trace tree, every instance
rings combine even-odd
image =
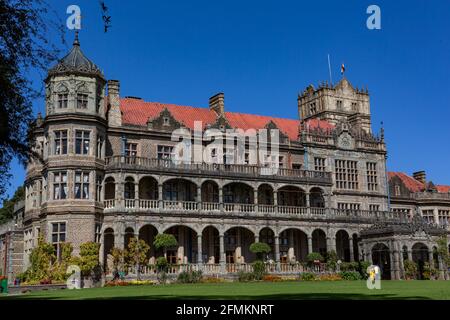
[[[38,242],[38,246],[31,250],[30,259],[30,266],[27,272],[27,276],[28,280],[36,280],[51,279],[51,268],[56,260],[55,249],[53,245],[45,242],[43,238],[39,236]]]
[[[167,248],[174,247],[178,245],[176,238],[171,234],[167,234],[163,233],[161,234],[157,234],[153,243],[156,249],[158,249],[163,248],[164,256],[167,260]]]
[[[100,265],[99,258],[99,252],[100,244],[93,242],[88,242],[80,244],[80,250],[79,257],[75,257],[73,260],[75,264],[77,264],[80,268],[82,275],[87,277],[91,277],[95,274],[98,269]]]
[[[9,220],[13,218],[14,208],[15,204],[22,200],[24,200],[25,196],[25,194],[23,186],[19,186],[21,187],[18,187],[13,196],[11,199],[3,201],[3,206],[0,210],[0,224]]]
[[[308,263],[310,266],[314,265],[315,261],[323,262],[324,258],[323,257],[320,253],[316,252],[312,252],[308,254],[306,258]]]
[[[441,260],[443,264],[444,264],[443,269],[446,270],[447,266],[450,265],[450,258],[449,254],[447,238],[446,236],[441,236],[437,241],[437,253]]]
[[[263,259],[263,254],[266,254],[270,252],[271,250],[270,246],[266,243],[262,242],[255,242],[250,245],[250,251],[256,254],[258,260],[262,261]]]
[[[128,257],[130,261],[131,264],[135,266],[135,270],[137,278],[137,280],[140,280],[140,266],[146,263],[147,259],[147,254],[150,248],[150,246],[143,240],[139,240],[135,237],[130,239],[130,241],[128,245]]]
[[[125,271],[126,263],[125,258],[128,254],[128,252],[124,249],[122,249],[114,247],[115,248],[112,248],[110,253],[112,257],[113,270],[113,274],[114,274]]]
[[[4,196],[11,175],[9,172],[11,160],[16,156],[24,166],[30,157],[40,157],[32,148],[33,142],[32,131],[34,124],[32,105],[33,100],[42,94],[43,89],[35,90],[29,77],[33,70],[41,75],[60,54],[55,44],[50,43],[48,35],[50,31],[54,31],[62,37],[64,25],[59,18],[55,19],[47,15],[49,7],[45,0],[0,0],[0,133],[0,190],[0,197]]]

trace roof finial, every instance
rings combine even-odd
[[[80,46],[79,37],[78,38],[79,32],[79,30],[76,30],[75,32],[75,36],[73,44],[73,46]]]
[[[384,124],[382,120],[381,122],[380,137],[381,141],[384,141]]]

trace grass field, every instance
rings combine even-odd
[[[0,296],[0,299],[122,299],[443,299],[450,300],[450,281],[383,281],[381,290],[368,290],[364,281],[322,281],[320,282],[265,282],[243,283],[195,284],[152,285],[144,286],[111,287],[76,290],[43,291],[13,296]]]

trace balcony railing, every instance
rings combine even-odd
[[[203,175],[218,176],[249,177],[256,178],[260,177],[277,179],[294,180],[304,182],[320,183],[331,184],[331,174],[327,172],[280,168],[271,168],[251,165],[231,164],[219,164],[197,163],[178,162],[168,159],[159,159],[138,157],[118,156],[113,156],[105,159],[105,164],[107,169],[132,169],[153,170],[159,172],[173,172],[180,173],[180,172]]]
[[[405,221],[407,217],[405,213],[389,211],[353,210],[315,207],[303,207],[276,205],[258,204],[226,203],[183,201],[161,200],[131,199],[110,199],[104,201],[104,207],[105,213],[110,212],[131,212],[154,213],[174,213],[178,214],[191,213],[197,213],[203,215],[219,215],[228,214],[283,217],[312,218],[343,220],[365,220],[369,221],[376,220],[401,220]]]

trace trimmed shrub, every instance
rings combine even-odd
[[[340,266],[340,271],[359,271],[359,263],[357,262],[342,262]]]
[[[266,243],[262,242],[255,242],[250,245],[249,249],[251,252],[256,254],[258,260],[263,260],[263,254],[266,254],[270,252],[271,251],[271,247]]]
[[[253,272],[255,280],[261,280],[266,273],[266,268],[264,262],[260,261],[255,261],[253,264]]]
[[[405,278],[408,280],[416,279],[418,270],[417,268],[417,264],[414,262],[410,260],[405,260],[403,261],[405,273]]]
[[[365,261],[359,261],[358,264],[358,270],[362,279],[368,279],[367,269],[370,265],[370,263]]]
[[[326,265],[328,270],[332,271],[336,271],[337,261],[338,260],[336,252],[334,250],[330,250],[332,251],[327,252],[326,261]]]
[[[239,271],[238,276],[238,281],[241,282],[247,282],[255,280],[254,274],[253,272],[249,272]]]
[[[177,282],[182,283],[198,283],[201,281],[202,277],[202,272],[200,271],[184,271],[180,273],[179,274],[177,278]]]
[[[164,257],[158,257],[156,260],[156,267],[158,272],[167,272],[168,267],[169,265],[167,259]]]
[[[300,273],[299,278],[302,281],[312,281],[316,279],[316,277],[314,273],[308,272],[302,272],[304,273]]]
[[[324,258],[323,257],[320,253],[316,252],[311,252],[313,253],[309,253],[306,258],[308,262],[308,265],[312,266],[314,263],[314,261],[318,261],[323,262]]]
[[[339,273],[339,274],[343,281],[344,280],[361,280],[361,276],[359,272],[355,271],[343,271]]]

